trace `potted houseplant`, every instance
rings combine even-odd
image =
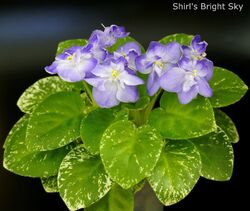
[[[44,68],[49,73],[58,75],[44,78],[34,83],[22,94],[17,103],[24,115],[14,126],[6,139],[4,146],[4,168],[19,175],[40,178],[46,192],[58,192],[69,209],[74,210],[82,208],[89,210],[134,210],[134,194],[148,183],[161,203],[168,206],[178,202],[187,196],[201,176],[211,180],[222,181],[229,180],[232,174],[234,158],[232,144],[240,140],[234,123],[220,108],[238,102],[247,91],[247,87],[237,75],[226,69],[216,66],[206,57],[207,42],[201,40],[200,35],[175,34],[167,36],[157,42],[151,42],[147,50],[129,35],[123,27],[112,25],[101,30],[94,30],[88,40],[83,39],[69,40],[59,43],[54,63]]]

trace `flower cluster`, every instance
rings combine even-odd
[[[100,107],[109,108],[117,105],[121,102],[130,103],[134,103],[139,99],[138,86],[144,84],[144,81],[138,77],[138,72],[145,74],[149,74],[146,87],[149,96],[155,95],[160,88],[170,92],[176,92],[178,96],[180,103],[184,104],[188,103],[199,94],[205,97],[212,97],[212,91],[208,83],[212,76],[213,70],[213,63],[209,60],[205,58],[205,52],[207,45],[206,41],[201,41],[200,35],[196,35],[189,46],[182,46],[175,41],[165,45],[155,41],[151,42],[145,54],[142,54],[141,49],[137,42],[128,42],[121,46],[114,52],[110,52],[106,49],[116,43],[117,39],[123,38],[129,35],[122,26],[112,25],[108,27],[104,27],[104,31],[98,30],[93,31],[86,46],[74,46],[66,50],[61,54],[56,57],[54,62],[49,66],[45,67],[46,71],[51,74],[57,74],[64,80],[70,82],[84,81],[93,86],[92,94],[95,101]]]

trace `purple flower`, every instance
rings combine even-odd
[[[107,108],[112,107],[117,105],[121,102],[129,103],[130,102],[136,102],[139,97],[138,91],[136,86],[142,84],[143,84],[143,80],[135,75],[129,73],[126,69],[126,64],[122,58],[108,62],[98,65],[92,72],[96,77],[86,79],[87,82],[93,86],[93,96],[97,104],[101,107]]]
[[[208,45],[207,42],[203,41],[201,41],[201,39],[200,35],[195,35],[191,42],[190,46],[182,46],[183,56],[188,58],[191,59],[199,59],[197,60],[203,59],[206,55],[206,53],[205,53],[207,45]]]
[[[96,58],[94,58],[91,52],[91,46],[86,45],[88,46],[83,47],[79,47],[79,46],[72,47],[66,50],[61,54],[57,56],[56,56],[55,60],[50,66],[46,66],[45,69],[48,73],[53,74],[57,74],[64,80],[70,82],[74,82],[83,80],[86,76],[89,73],[94,69],[98,62]]]
[[[160,83],[161,86],[164,90],[177,93],[180,103],[185,104],[189,103],[193,99],[199,94],[205,97],[212,97],[212,90],[209,85],[208,81],[211,79],[213,72],[213,64],[210,60],[206,59],[198,60],[191,60],[185,57],[183,57],[179,63],[179,67],[175,67],[166,72],[161,78]]]
[[[149,74],[148,80],[147,83],[147,90],[149,95],[151,96],[155,94],[158,90],[160,88],[160,84],[159,81],[161,76],[168,70],[178,65],[177,64],[177,63],[180,58],[181,54],[181,50],[180,45],[176,42],[172,42],[167,45],[164,45],[157,42],[151,42],[147,51],[146,54],[140,56],[136,58],[135,64],[138,71],[145,74]]]
[[[117,51],[114,52],[114,57],[118,59],[119,57],[123,57],[127,63],[129,69],[136,71],[135,60],[141,53],[141,49],[139,45],[135,42],[129,42],[124,45],[118,48]]]
[[[111,46],[115,43],[118,38],[122,38],[128,36],[129,33],[126,33],[125,28],[121,26],[113,25],[112,25],[108,27],[104,27],[104,31],[98,30],[94,30],[91,35],[89,39],[89,43],[93,43],[93,42],[97,43],[99,47],[106,47]]]
[[[108,53],[106,49],[104,47],[100,47],[98,43],[98,39],[96,34],[95,36],[92,37],[90,41],[89,41],[87,45],[89,48],[91,53],[93,54],[94,58],[95,58],[100,62],[104,61],[106,58]]]

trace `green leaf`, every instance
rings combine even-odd
[[[160,103],[161,108],[154,109],[151,113],[149,119],[149,124],[156,128],[160,132],[164,138],[175,139],[185,139],[202,136],[216,130],[216,126],[212,107],[208,99],[201,97],[200,96],[188,104],[180,104],[175,93],[167,93],[165,92],[161,98]]]
[[[141,52],[144,53],[145,53],[145,50],[142,45],[133,38],[129,36],[126,37],[117,39],[116,43],[113,45],[107,48],[109,52],[113,52],[117,50],[120,47],[129,42],[136,42],[141,48]]]
[[[216,123],[227,135],[232,143],[237,143],[239,140],[239,135],[237,131],[237,129],[230,117],[222,111],[218,109],[214,109],[215,116],[216,122]]]
[[[101,139],[104,132],[110,124],[114,121],[115,117],[112,110],[110,109],[98,109],[89,113],[87,117],[82,121],[80,133],[81,133],[81,137],[84,141],[84,145],[87,150],[92,154],[99,154],[100,142]]]
[[[236,102],[240,100],[245,94],[248,89],[247,85],[241,80],[239,76],[238,76],[232,72],[223,68],[218,67],[214,67],[214,73],[212,78],[210,81],[210,85],[213,91],[213,95],[210,99],[212,106],[217,108],[218,107],[222,107],[227,106]]]
[[[138,128],[131,122],[126,120],[124,121],[119,121],[113,124],[107,129],[103,135],[100,145],[100,153],[105,169],[112,179],[125,189],[129,188],[136,184],[149,175],[156,163],[160,155],[163,143],[161,136],[157,132],[157,131],[148,125],[145,125]]]
[[[80,137],[80,122],[81,122],[84,105],[83,99],[81,98],[79,93],[71,92],[60,92],[46,98],[34,111],[31,115],[27,129],[27,142],[29,150],[38,151],[43,151],[55,149],[64,146]]]
[[[67,49],[74,46],[82,46],[86,45],[88,41],[84,39],[72,39],[74,40],[69,40],[63,41],[58,44],[58,46],[56,54],[57,55],[62,53]]]
[[[97,202],[91,206],[85,209],[85,211],[133,211],[134,209],[134,199],[133,194],[131,191],[123,189],[118,185],[115,184],[108,193],[107,195]]]
[[[180,43],[181,45],[185,45],[189,46],[194,36],[193,35],[189,35],[182,33],[178,34],[174,34],[166,36],[160,40],[158,41],[163,44],[167,44],[171,42],[175,42],[173,41]]]
[[[70,210],[75,210],[87,207],[94,203],[100,199],[111,189],[112,183],[110,179],[106,173],[102,164],[100,157],[96,156],[92,156],[87,153],[82,145],[81,145],[71,151],[64,159],[61,164],[59,171],[58,178],[58,182],[59,192],[64,201]]]
[[[32,113],[32,112],[43,100],[49,96],[58,92],[65,91],[78,91],[80,94],[80,91],[82,87],[80,83],[71,83],[64,81],[58,77],[56,76],[50,76],[52,77],[47,77],[39,80],[32,85],[24,91],[24,92],[18,100],[17,104],[20,109],[25,113]]]
[[[57,174],[56,176],[53,176],[45,178],[41,178],[41,182],[43,187],[45,191],[49,193],[53,193],[58,192],[57,178]]]
[[[233,170],[233,160],[234,158],[233,149],[228,137],[222,129],[218,128],[217,131],[202,137],[197,138],[192,140],[192,142],[196,147],[201,155],[202,167],[201,172],[201,176],[202,176],[208,179],[219,181],[224,181],[229,180],[232,174]]]
[[[28,118],[29,117],[25,116],[19,120],[10,132],[6,140],[4,155],[4,160],[3,164],[6,169],[17,174],[22,176],[37,177],[46,177],[56,175],[58,171],[59,166],[62,160],[65,156],[71,149],[74,145],[70,145],[54,150],[50,151],[38,152],[33,152],[28,150],[26,145],[27,141],[26,136],[26,130],[28,122]]]
[[[200,156],[197,150],[192,143],[186,140],[171,140],[167,142],[165,147],[156,166],[148,180],[151,186],[155,192],[159,200],[165,205],[171,205],[178,202],[187,196],[199,179],[201,166]]]

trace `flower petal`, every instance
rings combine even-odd
[[[157,57],[162,58],[165,54],[166,56],[167,50],[166,46],[160,43],[155,41],[151,41],[148,48],[146,53],[148,57],[152,59],[153,58],[156,56],[159,56]]]
[[[177,63],[181,56],[181,47],[179,43],[175,42],[173,42],[169,43],[165,48],[166,48],[165,52],[166,51],[165,55],[162,56],[162,60],[165,62],[172,63]]]
[[[85,72],[89,72],[93,70],[96,66],[98,62],[97,61],[95,58],[89,58],[91,59],[87,59],[83,60],[78,64],[76,66],[78,70],[87,73]]]
[[[147,85],[147,91],[150,97],[151,96],[152,96],[159,90],[160,86],[160,81],[158,76],[156,72],[155,73],[154,71],[150,73],[148,78]]]
[[[188,46],[183,45],[181,48],[182,50],[182,55],[183,57],[192,58],[192,49]]]
[[[116,96],[119,101],[127,103],[131,102],[135,102],[137,101],[139,97],[138,90],[136,86],[125,86],[123,87],[119,86],[118,89]]]
[[[199,71],[197,73],[199,77],[204,77],[207,79],[205,80],[210,80],[212,78],[213,72],[213,62],[207,59],[203,59],[198,61],[197,61],[194,67],[194,68]]]
[[[93,89],[92,93],[95,100],[98,105],[103,108],[108,108],[113,107],[119,104],[119,102],[117,98],[116,99],[117,88],[115,84],[110,84],[105,88],[108,88],[104,91],[102,91],[95,87]]]
[[[58,75],[64,80],[70,82],[74,82],[83,80],[85,76],[85,72],[83,71],[78,71],[78,70],[73,64],[69,63],[68,64],[66,63],[67,64],[62,64],[58,65],[57,69],[58,71]]]
[[[185,71],[180,68],[175,67],[166,72],[160,79],[160,86],[165,90],[171,92],[180,92],[182,89],[182,85],[185,79]]]
[[[207,44],[208,46],[207,42],[203,41],[201,41],[201,39],[200,35],[195,35],[193,39],[192,38],[191,47],[200,54],[204,53],[206,50]]]
[[[100,65],[98,65],[91,71],[95,76],[102,77],[110,77],[111,73],[112,73],[112,69],[108,63]]]
[[[127,56],[128,60],[128,67],[134,70],[135,71],[136,71],[136,67],[135,62],[136,58],[140,55],[135,51],[133,50],[129,52]]]
[[[141,53],[141,49],[139,45],[135,42],[127,42],[126,44],[122,46],[117,49],[117,52],[126,54],[127,55],[130,51],[134,51],[139,54]]]
[[[51,74],[56,74],[57,73],[57,69],[58,63],[61,63],[57,61],[55,61],[50,65],[45,67],[46,72],[50,73]]]
[[[79,81],[83,80],[87,72],[91,71],[96,65],[97,64],[97,60],[93,58],[85,60],[84,60],[79,63],[80,64],[75,64],[71,62],[61,60],[60,64],[57,67],[57,72],[60,77],[66,81],[73,82]]]
[[[204,96],[205,97],[211,97],[212,95],[212,90],[208,83],[205,79],[201,78],[200,77],[197,81],[199,89],[198,91],[200,95]]]
[[[128,73],[125,71],[123,71],[120,75],[120,80],[124,82],[126,85],[133,86],[140,85],[144,83],[144,81],[142,79],[135,75],[132,75]]]
[[[189,91],[185,92],[179,92],[178,94],[179,102],[182,104],[186,104],[188,103],[197,96],[198,92],[198,86],[193,86]]]
[[[98,88],[99,90],[104,91],[106,90],[104,84],[105,86],[105,81],[101,78],[97,77],[94,77],[90,78],[86,78],[84,79],[86,82],[94,87]]]
[[[140,55],[142,56],[138,56],[135,61],[135,64],[138,71],[144,74],[147,74],[151,72],[152,70],[152,66],[153,65],[149,66],[150,60],[149,62],[146,55]]]
[[[193,68],[194,64],[195,61],[192,61],[192,60],[188,58],[183,56],[178,63],[181,68],[187,71],[191,71],[195,68]]]

